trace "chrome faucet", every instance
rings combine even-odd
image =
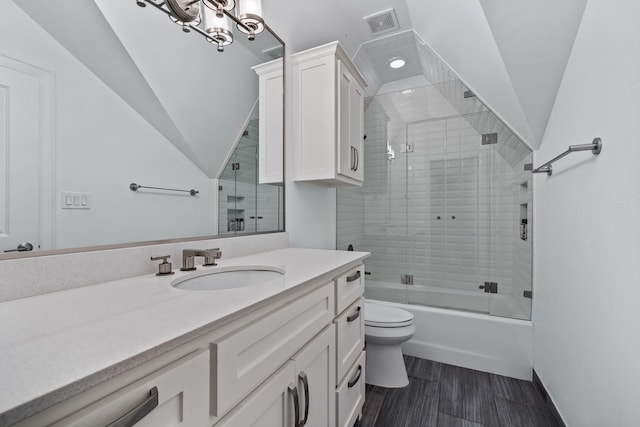
[[[189,271],[196,270],[194,258],[200,256],[204,257],[204,261],[203,266],[217,266],[215,260],[220,259],[222,255],[222,251],[218,248],[211,249],[183,249],[182,261],[183,259],[181,271]]]

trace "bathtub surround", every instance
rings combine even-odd
[[[338,188],[337,239],[339,249],[345,249],[351,244],[358,250],[369,250],[373,255],[367,262],[369,298],[481,312],[499,316],[530,319],[531,299],[525,296],[531,289],[531,266],[532,238],[521,235],[521,222],[526,219],[528,229],[532,224],[532,177],[523,165],[532,161],[531,150],[477,98],[463,96],[468,89],[459,79],[412,30],[363,44],[354,60],[368,80],[373,81],[365,102],[365,149],[364,164],[365,180],[362,188]],[[399,74],[391,73],[380,65],[378,57],[392,57],[407,51],[407,71]]]
[[[390,304],[413,313],[416,331],[412,339],[403,344],[403,353],[416,357],[530,381],[532,377],[532,362],[533,358],[532,337],[533,331],[532,322],[528,321],[490,316],[456,310],[416,305]]]

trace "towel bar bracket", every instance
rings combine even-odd
[[[538,167],[532,170],[532,173],[545,173],[549,176],[551,176],[553,171],[552,166],[553,163],[562,158],[573,152],[582,151],[591,151],[593,155],[599,155],[602,149],[602,143],[601,138],[595,138],[591,144],[587,144],[573,145],[569,146],[567,150],[549,161]],[[531,166],[525,164],[525,170],[530,170]]]

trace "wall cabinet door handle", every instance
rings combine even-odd
[[[355,274],[351,276],[347,276],[346,281],[347,282],[352,282],[359,279],[361,276],[361,272],[358,270]]]
[[[297,387],[292,384],[289,384],[288,389],[288,391],[292,398],[294,406],[294,426],[296,427],[300,427],[300,416],[299,399],[297,389]]]
[[[355,156],[355,164],[354,171],[358,171],[357,170],[359,166],[359,150],[356,148],[354,148]]]
[[[355,171],[356,163],[355,164],[356,160],[355,149],[353,146],[350,146],[351,160],[351,167],[350,167],[352,171]]]
[[[355,386],[358,382],[361,376],[362,370],[362,366],[360,365],[359,364],[357,372],[354,377],[354,378],[349,381],[348,384],[348,388],[351,388]]]
[[[300,423],[300,427],[307,425],[309,411],[310,401],[309,386],[308,379],[305,373],[301,372],[299,375],[299,379],[302,380],[305,397],[304,419]]]
[[[361,311],[361,307],[357,307],[356,312],[353,314],[347,317],[347,322],[349,323],[354,321],[358,318],[360,317]]]
[[[157,387],[152,387],[146,400],[139,405],[129,411],[113,422],[107,425],[107,427],[131,427],[141,420],[158,406],[158,391]]]

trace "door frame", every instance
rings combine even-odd
[[[39,240],[38,245],[35,249],[43,250],[55,248],[55,207],[56,203],[55,194],[55,129],[55,75],[52,71],[0,54],[0,66],[37,78],[39,85],[39,138],[38,142],[39,170]]]

